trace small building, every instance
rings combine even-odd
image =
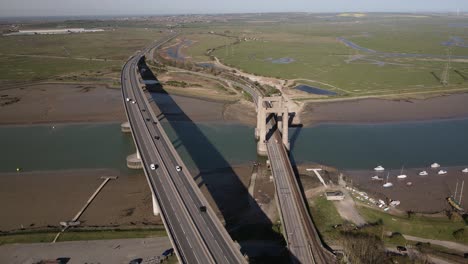
[[[344,199],[344,195],[343,192],[339,191],[330,191],[325,193],[326,195],[327,200],[336,201],[342,200]]]

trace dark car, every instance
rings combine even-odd
[[[402,246],[397,246],[397,250],[400,252],[406,252],[407,251],[406,247]]]
[[[129,262],[129,264],[140,264],[144,261],[143,260],[142,258],[136,258],[138,259],[134,259]]]
[[[148,121],[151,121],[151,119],[149,118],[145,119]]]
[[[161,138],[158,136],[153,137],[157,140],[159,140]]]
[[[174,249],[172,248],[170,249],[165,250],[162,254],[162,256],[166,257],[170,255],[173,255],[174,251]]]
[[[201,212],[206,212],[207,210],[206,206],[201,206],[199,207],[200,211]]]
[[[157,122],[155,121],[153,121],[153,124],[157,124]]]

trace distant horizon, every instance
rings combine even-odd
[[[464,12],[468,10],[468,1],[452,0],[441,1],[437,0],[395,0],[389,1],[367,0],[291,0],[286,2],[279,0],[239,0],[235,1],[203,0],[170,0],[141,0],[137,2],[130,0],[82,0],[78,1],[68,0],[0,0],[0,17],[45,17],[68,16],[144,16],[198,14],[202,15],[213,14],[243,14],[295,12],[318,13],[344,13],[349,12],[360,13],[449,13]]]
[[[22,15],[4,16],[0,15],[0,19],[29,18],[94,18],[105,17],[109,18],[126,17],[141,17],[164,16],[181,16],[204,15],[210,16],[219,15],[232,15],[253,14],[251,15],[260,14],[292,14],[296,13],[301,14],[341,14],[346,13],[355,14],[359,13],[368,14],[433,14],[455,14],[459,12],[461,16],[462,15],[468,14],[468,11],[462,10],[457,11],[396,11],[392,12],[388,11],[354,11],[332,12],[321,12],[293,11],[275,12],[276,11],[269,12],[228,12],[206,13],[139,13],[117,14],[87,14],[65,15]]]

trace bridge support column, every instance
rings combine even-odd
[[[131,128],[129,122],[125,122],[121,124],[121,131],[124,133],[131,133]]]
[[[278,113],[277,114],[277,127],[280,133],[282,134],[283,130],[283,124],[282,126],[284,119],[285,118],[279,118],[279,114],[280,115],[284,114],[280,112]],[[285,108],[284,107],[283,99],[278,102],[277,103],[277,108],[281,109]]]
[[[257,124],[255,130],[255,137],[258,141],[260,137],[260,131],[262,124],[262,123],[266,122],[266,117],[263,119],[261,119],[265,116],[264,112],[266,110],[262,107],[262,103],[260,101],[257,106]]]
[[[288,136],[289,120],[289,111],[285,99],[282,97],[265,97],[259,99],[257,106],[257,126],[255,130],[255,136],[258,140],[257,147],[257,153],[262,156],[267,156],[267,146],[266,142],[267,130],[267,121],[266,123],[267,115],[275,114],[277,128],[280,132],[282,136],[282,143],[288,151],[290,149],[290,145]]]
[[[280,118],[279,114],[277,117],[277,128],[282,135],[283,128],[283,124],[282,126],[283,122],[283,118]]]
[[[257,123],[259,126],[257,130],[258,130],[258,136],[259,140],[257,144],[257,153],[262,156],[266,156],[267,154],[267,147],[265,142],[266,140],[266,110],[263,106],[263,103],[262,98],[259,103],[259,106]]]
[[[288,132],[289,124],[289,113],[287,107],[285,108],[285,112],[283,112],[282,121],[282,140],[284,145],[287,150],[290,150],[290,145]]]
[[[127,167],[131,169],[142,169],[143,167],[142,161],[140,155],[140,154],[137,149],[137,151],[136,153],[131,155],[127,157]]]
[[[160,214],[160,208],[155,195],[152,191],[152,199],[153,209],[153,213],[156,217],[157,216]]]

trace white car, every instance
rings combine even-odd
[[[137,102],[134,100],[133,99],[132,104],[135,104]]]
[[[151,170],[155,170],[156,168],[155,164],[150,164],[150,166]]]
[[[130,100],[131,99],[127,97],[126,100],[126,102],[129,102]]]
[[[176,170],[179,172],[183,169],[179,166],[176,166]]]

